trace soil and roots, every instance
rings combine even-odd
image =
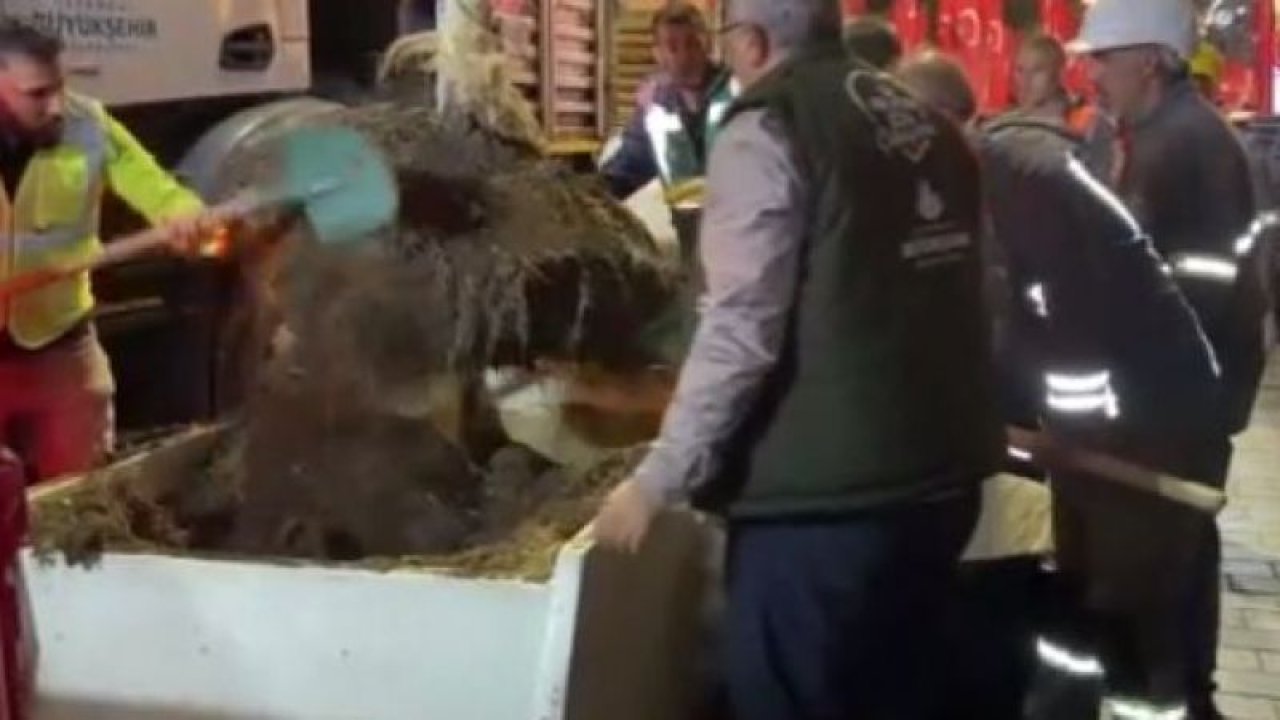
[[[608,486],[626,473],[636,454],[630,450],[586,474],[573,474],[506,438],[479,379],[494,366],[587,365],[615,376],[647,371],[655,356],[637,340],[674,297],[678,276],[637,221],[608,197],[596,179],[574,176],[537,152],[508,122],[495,132],[484,118],[523,118],[521,112],[468,113],[400,102],[336,111],[309,121],[351,126],[372,140],[393,164],[400,188],[400,212],[395,226],[351,246],[323,247],[311,240],[304,224],[283,216],[259,222],[252,234],[264,237],[244,274],[240,339],[224,360],[243,380],[243,405],[189,477],[160,491],[139,491],[146,483],[96,481],[36,507],[37,544],[88,561],[104,548],[160,549],[347,562],[418,562],[500,574],[544,573],[553,548],[580,530]],[[260,143],[229,163],[223,184],[227,192],[270,179],[271,143]],[[654,426],[647,422],[617,444],[641,442]],[[483,105],[472,93],[467,107]]]

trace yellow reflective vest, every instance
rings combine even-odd
[[[98,230],[102,192],[108,187],[152,224],[200,211],[203,202],[164,170],[123,125],[110,116],[99,102],[69,93],[61,143],[34,153],[12,198],[0,182],[0,280],[33,270],[73,266],[91,259],[102,250]],[[9,300],[0,299],[0,326],[17,345],[36,350],[55,340],[89,315],[95,305],[88,272]]]
[[[717,79],[710,89],[706,100],[708,104],[703,135],[704,152],[699,153],[678,111],[657,102],[652,103],[645,112],[644,125],[652,147],[667,203],[674,209],[700,209],[705,195],[706,160],[710,155],[710,150],[722,122],[737,94],[737,84],[726,73]]]

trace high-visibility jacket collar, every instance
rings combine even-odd
[[[668,203],[678,207],[700,207],[703,185],[710,148],[736,94],[736,85],[722,71],[708,91],[703,119],[704,126],[699,134],[691,133],[680,113],[678,99],[674,91],[656,99],[644,111],[644,124]]]
[[[0,279],[37,269],[78,264],[88,260],[100,250],[95,237],[107,150],[107,133],[91,102],[69,95],[66,120],[60,144],[35,152],[23,173],[13,197],[0,185]],[[86,314],[91,306],[86,278],[69,280],[8,300],[0,299],[0,329],[6,330],[15,342],[26,347],[39,347],[55,338]]]

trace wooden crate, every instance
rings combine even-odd
[[[519,85],[534,106],[553,147],[584,147],[583,142],[598,143],[607,131],[609,116],[606,88],[608,8],[610,0],[503,0],[494,4],[495,24]]]

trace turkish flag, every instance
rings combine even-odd
[[[1044,33],[1065,44],[1074,40],[1079,31],[1081,16],[1073,7],[1071,0],[1040,0],[1040,16]],[[1088,58],[1070,55],[1064,75],[1064,82],[1068,91],[1077,96],[1092,97],[1094,89],[1088,73]]]
[[[984,0],[982,16],[984,21],[985,69],[985,86],[983,95],[979,96],[979,103],[986,111],[997,111],[1002,110],[1009,105],[1012,94],[1012,76],[1015,62],[1016,48],[1014,31],[1005,24],[1003,0]]]
[[[938,44],[940,49],[952,55],[963,67],[969,79],[979,103],[983,102],[987,92],[987,27],[984,12],[988,0],[940,0],[938,7]]]
[[[1065,43],[1073,39],[1078,32],[1080,17],[1073,9],[1070,0],[1040,0],[1039,10],[1043,32]]]
[[[844,18],[851,18],[860,16],[866,12],[866,5],[865,0],[842,0],[841,5]]]
[[[921,0],[895,0],[892,6],[891,21],[895,28],[904,47],[904,51],[909,52],[925,42],[928,36],[928,17],[922,5]]]
[[[1224,66],[1219,82],[1217,100],[1222,108],[1230,112],[1255,110],[1259,107],[1260,93],[1255,77],[1256,68],[1229,60]]]
[[[1273,115],[1276,99],[1273,95],[1274,89],[1274,79],[1277,61],[1276,14],[1273,2],[1260,2],[1254,12],[1254,28],[1256,64],[1255,70],[1257,111],[1261,114]]]

